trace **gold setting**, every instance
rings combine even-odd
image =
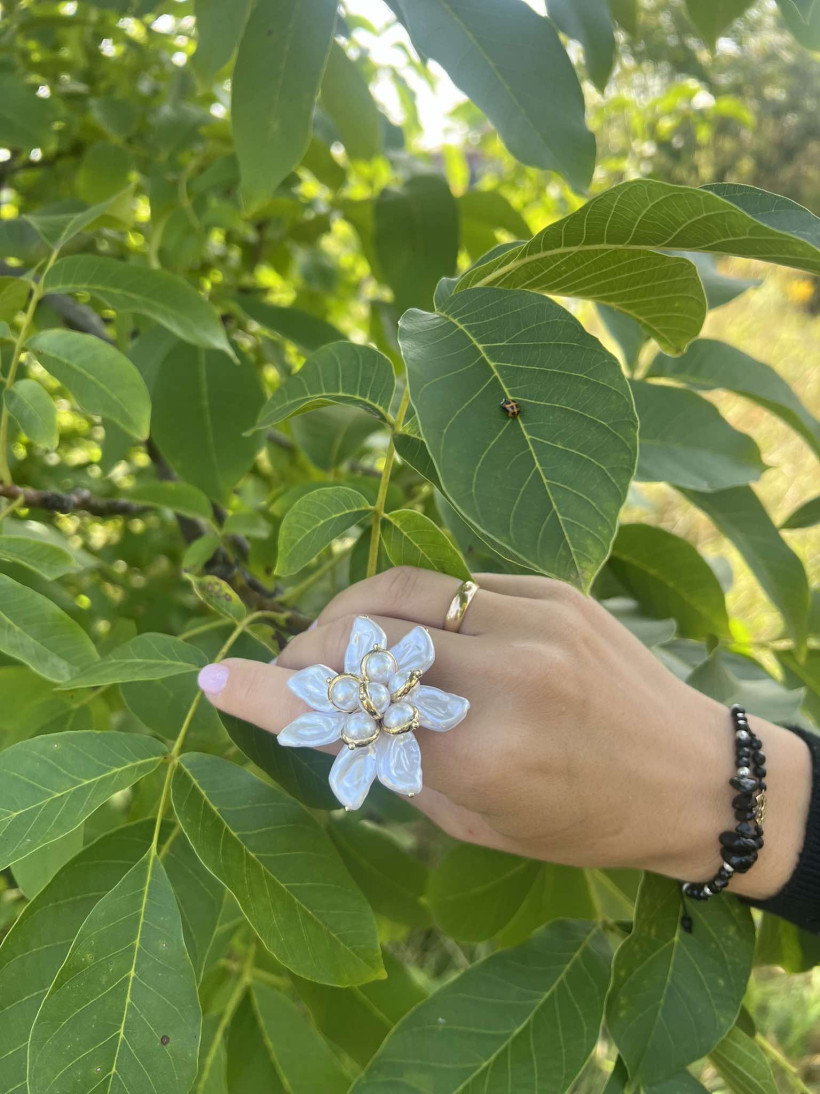
[[[380,653],[386,653],[393,663],[393,673],[398,672],[398,664],[395,657],[390,651],[379,645],[376,645],[364,655],[361,661],[360,667],[360,671],[363,678],[367,678],[367,672],[366,665],[368,660],[373,654]]]
[[[392,658],[394,673],[398,671],[398,664],[393,654],[382,646],[376,645],[362,657],[360,668],[361,675],[348,672],[343,672],[327,678],[327,691],[328,701],[341,713],[348,714],[356,711],[344,711],[335,704],[332,697],[333,687],[341,680],[352,680],[357,684],[360,707],[375,721],[375,731],[368,738],[352,740],[342,730],[340,737],[350,750],[365,747],[375,742],[382,730],[393,737],[419,728],[419,712],[412,704],[413,716],[405,723],[393,729],[384,726],[381,714],[371,699],[366,669],[368,658],[375,653],[386,653]],[[408,674],[406,681],[390,695],[391,702],[396,702],[406,697],[418,683],[423,674],[420,670],[411,670]]]
[[[767,799],[765,791],[761,790],[755,795],[754,802],[754,817],[756,822],[761,825],[765,819],[767,810]]]
[[[381,728],[384,732],[392,736],[397,736],[402,734],[419,728],[419,711],[411,704],[409,704],[412,708],[413,713],[408,721],[399,726],[394,728],[390,728],[383,724]]]
[[[327,691],[328,701],[335,705],[332,696],[332,691],[336,683],[342,680],[347,679],[355,681],[357,685],[360,683],[359,677],[352,673],[342,672],[333,677],[327,677]],[[336,707],[341,711],[341,708]]]
[[[421,679],[423,674],[421,670],[415,669],[409,672],[407,680],[401,686],[391,693],[391,700],[398,701],[408,695]]]

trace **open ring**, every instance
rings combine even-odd
[[[471,580],[465,580],[458,588],[448,607],[445,617],[444,630],[451,632],[459,632],[465,615],[479,587],[477,583]]]

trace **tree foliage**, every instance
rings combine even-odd
[[[0,1094],[111,1091],[224,1094],[252,1091],[570,1091],[604,1029],[615,1065],[606,1090],[702,1090],[688,1068],[707,1055],[733,1091],[774,1090],[770,1065],[740,1010],[756,951],[751,912],[728,896],[695,910],[695,932],[681,935],[676,884],[660,877],[557,867],[466,845],[448,846],[402,801],[380,790],[355,817],[335,814],[324,753],[290,748],[201,702],[196,671],[229,653],[267,660],[342,586],[396,564],[466,576],[475,569],[550,574],[597,596],[675,672],[710,694],[776,720],[820,710],[816,597],[784,531],[818,523],[817,498],[776,527],[753,487],[766,468],[754,439],[730,425],[703,392],[730,390],[779,417],[818,454],[820,424],[770,363],[700,334],[707,312],[759,284],[721,271],[728,255],[820,274],[820,221],[793,199],[754,186],[773,177],[770,162],[750,152],[752,99],[744,59],[709,50],[731,29],[765,55],[773,34],[784,49],[816,48],[820,3],[779,0],[780,23],[741,2],[658,6],[627,0],[548,1],[545,15],[522,0],[389,0],[389,32],[331,0],[102,0],[82,4],[33,0],[0,4],[0,523],[0,675],[4,699],[0,769],[0,857],[9,898],[0,906]],[[734,543],[783,621],[776,658],[758,658],[714,571],[691,543],[660,526],[618,520],[633,480],[670,483]],[[466,139],[426,152],[417,110],[436,61],[466,98],[451,112]],[[757,952],[792,969],[812,964],[810,943],[763,920]],[[746,152],[734,173],[717,154],[734,142]],[[400,42],[388,60],[374,60],[380,33]],[[691,133],[714,151],[686,162]],[[699,82],[713,87],[707,118],[696,104]]]

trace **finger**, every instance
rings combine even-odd
[[[285,668],[251,660],[230,658],[215,665],[208,665],[199,672],[198,682],[207,700],[220,710],[254,724],[270,732],[279,733],[287,724],[306,712],[306,704],[289,690],[287,682],[295,673]]]
[[[411,567],[399,566],[353,585],[336,596],[319,616],[319,623],[328,623],[342,616],[376,615],[402,619],[442,630],[447,610],[462,583],[456,578],[431,571]],[[459,633],[466,635],[479,635],[513,626],[512,614],[498,594],[479,589],[463,618]]]
[[[549,599],[559,596],[567,589],[566,583],[542,576],[493,573],[488,572],[474,575],[474,579],[482,589],[501,595],[538,600]]]

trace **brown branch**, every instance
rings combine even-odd
[[[67,493],[21,487],[13,484],[0,484],[0,497],[12,499],[22,498],[24,507],[45,510],[60,513],[85,512],[91,515],[104,517],[136,515],[145,512],[149,507],[126,499],[116,498],[98,498],[85,489],[76,489]]]

